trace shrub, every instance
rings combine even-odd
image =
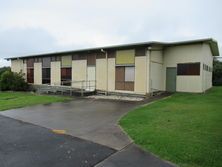
[[[28,89],[28,85],[25,81],[24,79],[24,75],[21,73],[15,73],[10,71],[6,71],[1,75],[0,80],[0,89],[4,91],[6,90],[19,91],[26,91]]]
[[[216,86],[222,85],[222,62],[217,60],[214,60],[213,67],[214,65],[213,70],[213,85]]]

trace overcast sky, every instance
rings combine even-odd
[[[212,37],[218,41],[221,49],[222,43],[222,20],[221,16],[222,0],[129,0],[39,0],[0,0],[0,66],[8,65],[10,64],[2,59],[5,57],[19,56],[39,53],[60,51],[108,45],[136,42],[153,41],[153,40],[162,41],[168,41],[187,40],[191,39]]]

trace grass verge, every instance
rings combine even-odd
[[[150,151],[162,158],[173,162],[184,167],[217,167],[222,166],[222,91],[222,87],[214,87],[205,94],[177,93],[171,97],[137,109],[129,113],[120,120],[120,124],[123,128],[136,143],[145,149]]]
[[[38,95],[33,93],[25,92],[0,92],[0,111],[16,108],[40,104],[46,104],[54,102],[60,102],[69,100],[71,98],[66,97],[43,95]]]

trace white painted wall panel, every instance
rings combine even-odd
[[[107,87],[106,89],[107,85],[107,63],[105,58],[101,58],[103,59],[96,59],[96,89],[101,90],[102,90],[106,91]]]
[[[42,84],[42,63],[34,63],[34,84],[38,84],[36,85]]]
[[[87,60],[73,60],[72,63],[72,79],[74,82],[72,83],[72,87],[80,88],[82,87],[82,83],[84,87],[85,85],[86,87],[86,83],[85,83],[78,82],[80,81],[86,81],[87,79]]]
[[[51,85],[60,85],[61,83],[61,62],[59,61],[54,61],[56,62],[51,62]]]
[[[115,58],[108,58],[108,91],[114,91],[115,89]]]

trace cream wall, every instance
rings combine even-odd
[[[34,84],[42,84],[42,63],[34,63]]]
[[[72,83],[72,87],[81,88],[82,84],[82,83],[77,81],[81,81],[86,81],[87,79],[87,60],[73,60],[72,63],[72,81],[76,81],[78,82],[76,82]],[[84,87],[86,83],[83,83],[84,85]]]
[[[108,58],[108,91],[115,91],[115,58]]]
[[[101,58],[103,59],[96,59],[96,89],[101,90],[105,90],[106,92],[107,86],[107,63],[105,58]]]
[[[163,66],[163,55],[162,50],[151,50],[150,70],[150,87],[151,91],[160,91],[164,90],[164,80],[163,71],[164,73]]]
[[[61,83],[61,62],[59,61],[54,61],[56,62],[51,62],[51,85],[60,85]]]
[[[150,66],[151,56],[151,52],[152,51],[148,50],[146,52],[146,93],[150,93],[151,91],[151,81],[150,72],[151,64]]]
[[[201,62],[202,60],[203,53],[202,50],[202,44],[193,44],[191,45],[184,45],[168,47],[164,49],[164,54],[163,58],[164,64],[164,91],[166,88],[166,67],[177,67],[177,64],[180,63],[184,63]],[[176,91],[181,92],[202,92],[202,73],[200,73],[200,76],[177,76],[176,87]]]
[[[26,63],[23,62],[23,60],[11,60],[11,68],[12,72],[18,72],[16,73],[22,72],[24,75],[24,79],[27,80],[27,67]]]
[[[16,73],[22,72],[23,74],[24,70],[23,72],[24,69],[23,60],[19,59],[20,60],[11,60],[11,68],[12,72],[18,72]]]
[[[135,87],[134,91],[139,94],[146,94],[146,74],[147,76],[146,69],[146,56],[137,56],[139,57],[135,57]]]
[[[209,44],[203,44],[202,47],[203,56],[202,60],[202,64],[201,68],[202,76],[203,89],[202,90],[204,91],[210,89],[212,86],[212,72],[207,71],[203,69],[203,64],[207,65],[212,68],[213,68],[213,58],[211,50]]]
[[[199,76],[177,76],[177,91],[180,92],[191,92],[198,93],[202,92],[201,87],[202,89],[202,78]]]

